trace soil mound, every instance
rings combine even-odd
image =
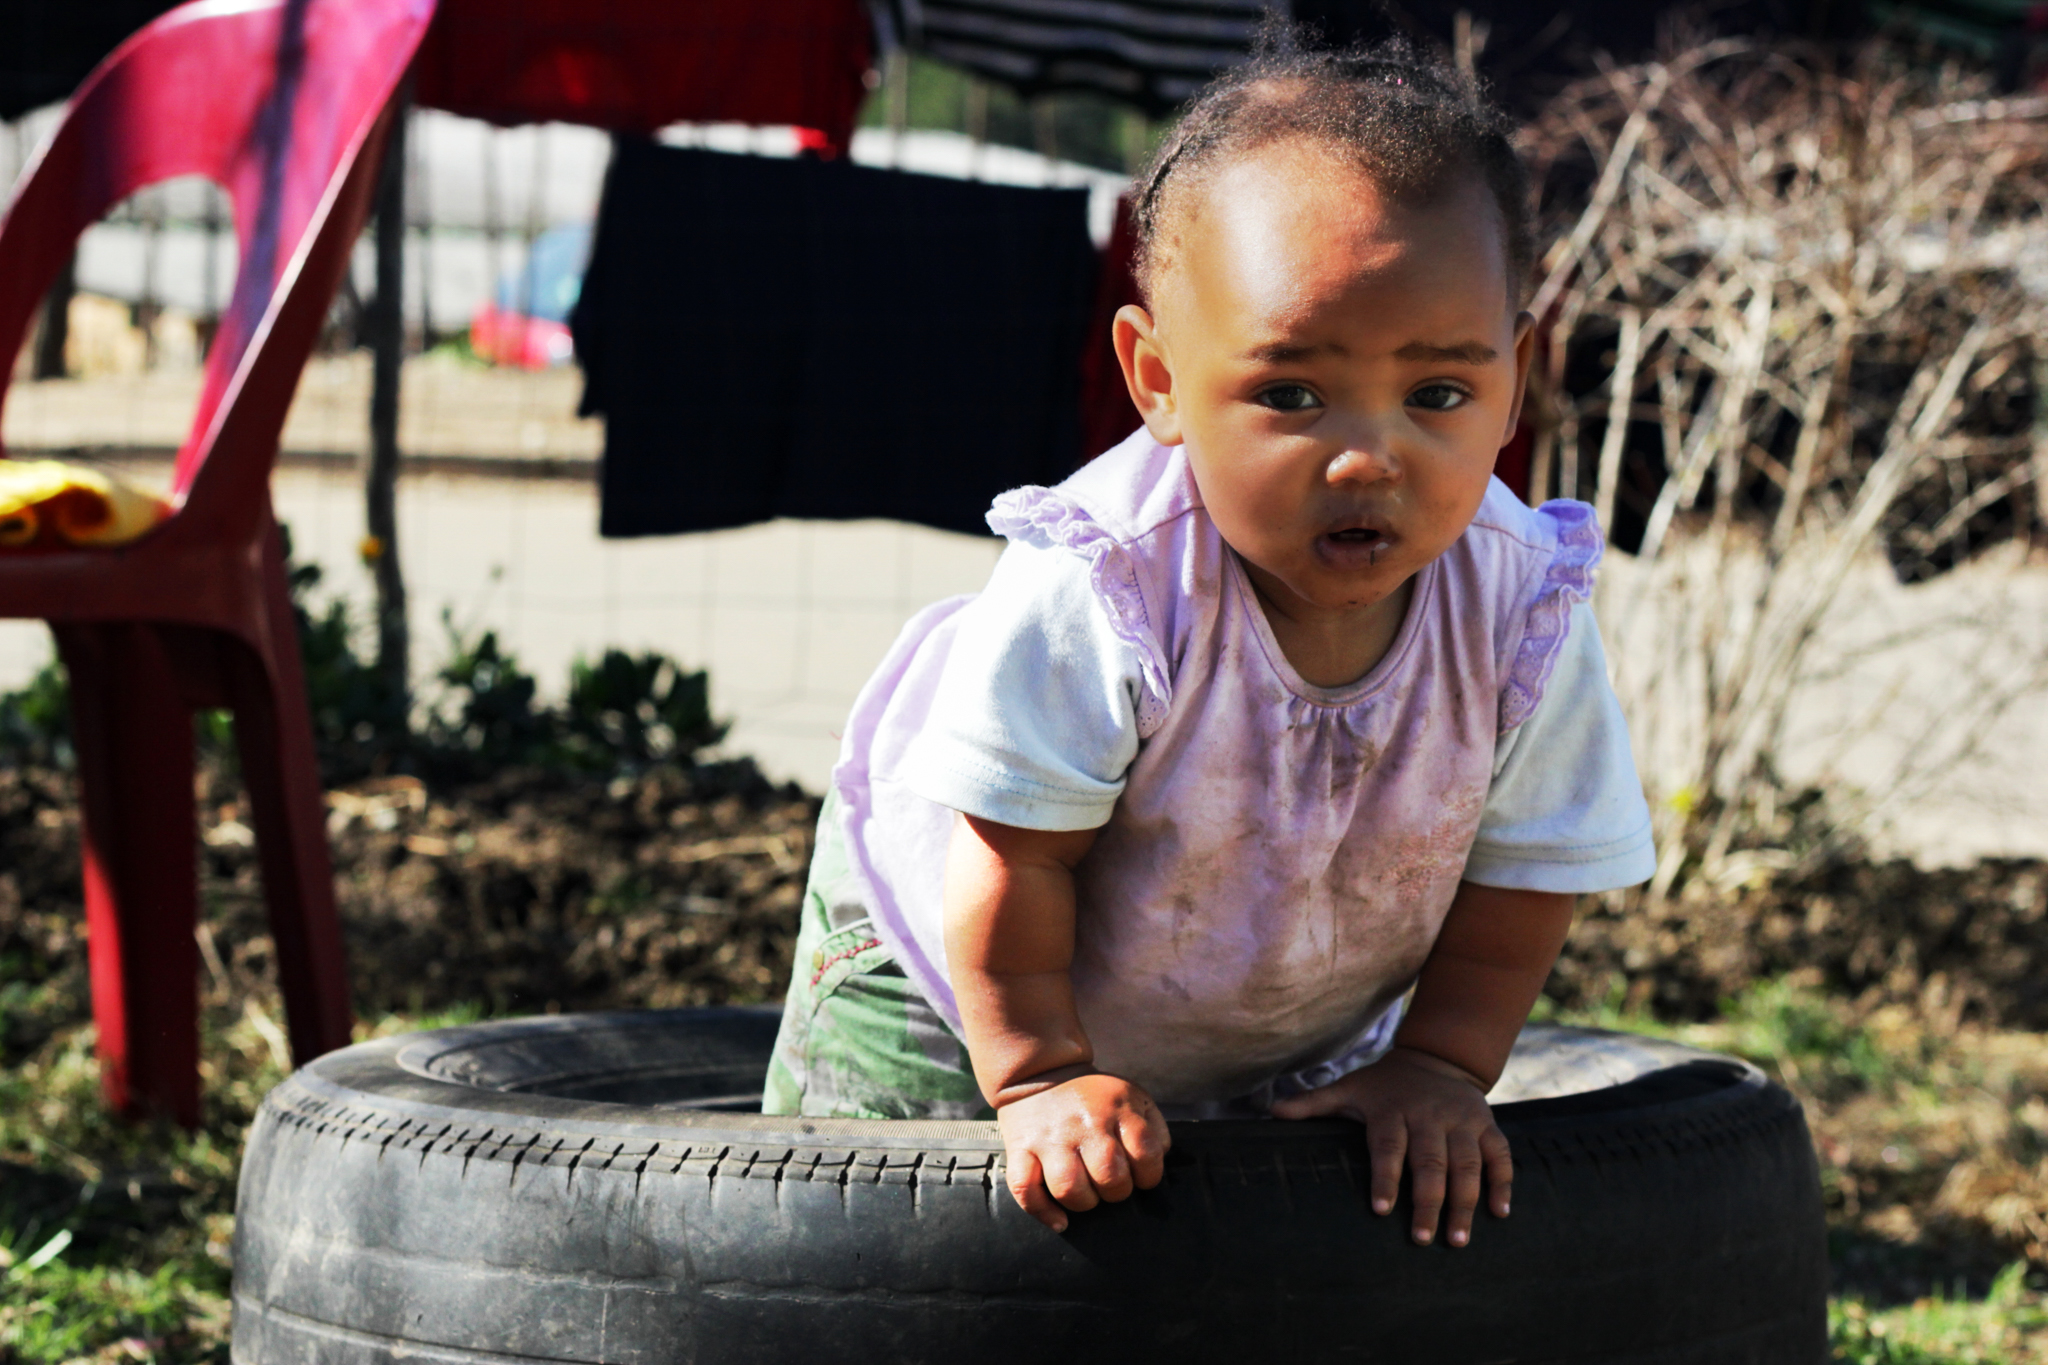
[[[786,980],[818,806],[815,797],[765,780],[748,761],[656,770],[607,782],[537,770],[509,770],[485,782],[432,792],[413,777],[371,781],[329,793],[329,830],[357,1008],[364,1017],[475,1005],[490,1013],[749,1002],[776,998]],[[4,1011],[0,1051],[18,1057],[88,1012],[75,788],[66,773],[0,768],[0,960],[38,1009]],[[272,989],[272,957],[252,836],[239,787],[223,774],[202,778],[202,951],[215,988],[233,995]]]
[[[1923,870],[1909,861],[1843,861],[1803,877],[1778,881],[1725,897],[1684,897],[1653,909],[1634,896],[1589,898],[1546,992],[1563,1007],[1581,1009],[1612,1003],[1648,1009],[1664,1019],[1704,1020],[1751,983],[1793,975],[1866,1011],[1890,1003],[1910,1006],[1936,1027],[1972,1023],[1994,1028],[2048,1031],[2048,865],[2038,860],[1997,858],[1958,868]]]
[[[410,776],[369,781],[329,793],[330,831],[357,1003],[364,1016],[475,1005],[490,1013],[740,1003],[778,998],[787,979],[819,802],[793,786],[771,784],[745,760],[600,780],[537,769],[510,769],[486,781],[434,791]],[[1654,910],[1632,895],[1590,898],[1548,989],[1566,1010],[1624,1004],[1674,1020],[1704,1020],[1751,983],[1793,974],[1863,1008],[1905,1003],[1931,1022],[2048,1031],[2048,864],[2003,859],[1930,872],[1906,862],[1849,863],[1720,898],[1681,898]],[[29,988],[60,980],[65,989],[33,992],[37,1008],[5,1011],[0,1047],[17,1056],[87,1009],[75,797],[69,776],[46,769],[0,769],[0,960]],[[269,990],[271,953],[244,799],[227,774],[203,778],[202,946],[218,990]]]

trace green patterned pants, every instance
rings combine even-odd
[[[821,815],[783,1018],[766,1079],[764,1114],[891,1119],[969,1119],[994,1117],[974,1081],[965,1045],[915,989],[878,935],[850,870],[836,800],[828,793]]]

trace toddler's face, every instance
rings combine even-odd
[[[1463,534],[1487,487],[1497,453],[1514,429],[1529,352],[1530,321],[1512,310],[1497,207],[1477,174],[1419,207],[1389,201],[1355,168],[1313,145],[1285,145],[1221,168],[1180,218],[1154,284],[1154,314],[1130,307],[1119,317],[1118,347],[1152,435],[1165,444],[1184,443],[1208,512],[1268,600],[1290,613],[1349,612],[1379,604]]]

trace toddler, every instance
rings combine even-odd
[[[1582,503],[1526,507],[1490,474],[1523,395],[1533,321],[1519,306],[1531,253],[1526,187],[1504,123],[1454,72],[1399,45],[1343,54],[1272,49],[1198,96],[1140,184],[1141,306],[1121,310],[1113,339],[1144,428],[1055,488],[1023,487],[997,499],[988,522],[1010,542],[981,595],[933,605],[909,624],[855,705],[821,823],[793,980],[763,1108],[777,1114],[998,1120],[1012,1194],[1047,1225],[1160,1180],[1170,1117],[1347,1115],[1366,1126],[1374,1209],[1389,1212],[1409,1171],[1415,1241],[1466,1244],[1483,1193],[1496,1217],[1509,1213],[1512,1162],[1485,1100],[1567,934],[1575,894],[1634,884],[1654,871],[1649,819],[1586,600],[1603,537]]]

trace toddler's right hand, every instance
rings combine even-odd
[[[1068,1227],[1067,1210],[1082,1211],[1127,1198],[1134,1188],[1150,1189],[1160,1182],[1170,1137],[1164,1117],[1142,1088],[1115,1076],[1089,1072],[1003,1105],[997,1117],[1006,1152],[1007,1184],[1019,1206],[1057,1233]]]

